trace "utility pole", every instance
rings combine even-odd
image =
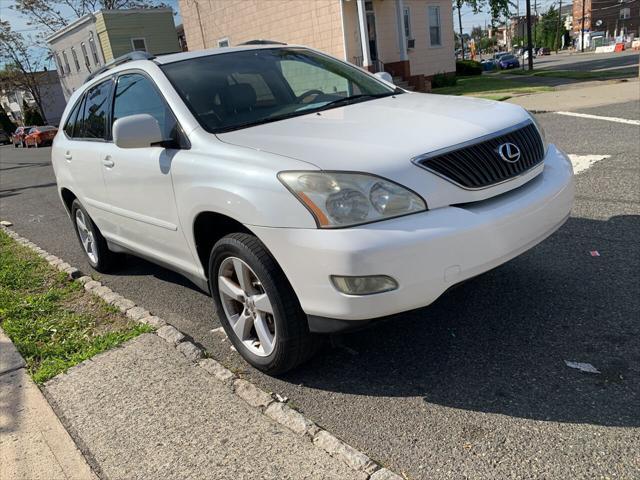
[[[533,53],[532,49],[531,26],[531,0],[526,0],[526,22],[527,38],[528,64],[528,68],[531,72],[533,69]]]
[[[562,4],[562,0],[559,0],[558,20],[557,24],[556,39],[556,54],[558,54],[559,46],[560,42],[559,35],[561,25],[561,21],[562,17],[561,14]]]
[[[585,0],[582,0],[582,9],[581,30],[581,52],[584,52],[584,40],[585,20]]]
[[[462,60],[466,59],[465,58],[464,53],[464,44],[463,31],[461,19],[461,10],[462,2],[461,0],[457,0],[458,13],[459,27],[460,34],[461,52]]]

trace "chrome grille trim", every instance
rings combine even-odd
[[[514,179],[523,175],[540,165],[544,158],[545,153],[542,138],[535,125],[530,119],[499,131],[458,144],[415,157],[411,159],[412,163],[466,190],[480,190],[492,187]],[[520,149],[522,153],[522,159],[515,164],[502,161],[494,150],[495,145],[505,142],[515,143]]]

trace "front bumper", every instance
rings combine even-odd
[[[484,201],[458,206],[450,206],[364,226],[334,230],[250,227],[272,253],[287,276],[297,295],[303,309],[309,316],[345,320],[363,320],[381,317],[429,305],[454,284],[487,271],[517,256],[549,236],[566,221],[573,205],[574,185],[571,163],[563,152],[550,144],[543,172],[526,184],[512,191]],[[367,296],[354,296],[339,293],[330,282],[330,275],[358,276],[363,275],[389,275],[398,282],[399,288],[393,291]]]

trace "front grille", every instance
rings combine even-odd
[[[416,159],[416,163],[450,181],[464,188],[471,189],[479,189],[491,186],[520,175],[540,163],[544,156],[544,148],[541,136],[533,123],[529,123],[525,126],[504,134],[488,139],[482,138],[475,142],[460,148],[440,154],[436,152],[433,156],[427,155]],[[506,143],[513,143],[520,149],[521,155],[519,161],[512,163],[505,162],[497,152],[498,147]]]

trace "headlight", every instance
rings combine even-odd
[[[543,142],[544,152],[545,158],[547,153],[548,148],[548,144],[546,138],[546,134],[543,127],[542,126],[536,118],[531,112],[527,112],[531,118],[539,133]]]
[[[277,174],[279,179],[311,212],[320,228],[332,228],[349,226],[377,221],[427,210],[426,204],[420,196],[408,189],[383,178],[367,174],[340,172],[296,172],[288,171]]]

